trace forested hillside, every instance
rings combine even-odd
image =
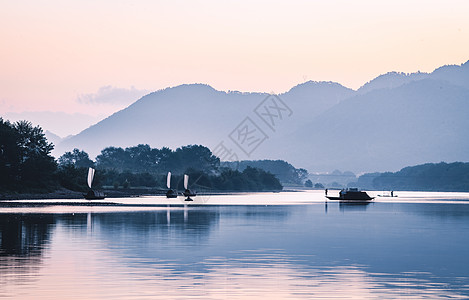
[[[392,172],[365,174],[359,177],[357,185],[363,188],[378,190],[401,190],[424,191],[469,191],[469,163],[458,162],[452,163],[441,162],[436,164],[430,163],[414,166],[404,168],[397,172]]]

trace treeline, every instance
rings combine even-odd
[[[107,147],[97,156],[96,161],[92,161],[87,153],[78,149],[65,153],[56,160],[50,154],[53,149],[53,144],[48,142],[42,130],[39,126],[34,127],[30,122],[22,121],[11,123],[0,118],[0,192],[40,193],[54,191],[61,187],[76,191],[83,191],[87,190],[86,181],[88,168],[93,167],[97,169],[93,186],[98,187],[126,188],[133,187],[148,187],[166,189],[166,172],[171,171],[174,175],[173,187],[182,188],[182,174],[189,174],[191,188],[218,190],[251,191],[282,190],[282,186],[279,181],[272,173],[256,168],[246,168],[242,171],[234,170],[220,166],[220,161],[218,157],[214,156],[208,148],[200,145],[191,145],[178,148],[174,151],[168,148],[155,149],[147,145],[140,145],[123,149],[118,147]]]
[[[261,169],[271,173],[275,175],[280,181],[283,184],[303,185],[308,176],[307,170],[300,168],[296,168],[288,162],[281,160],[247,160],[243,161],[227,162],[222,162],[221,165],[225,167],[228,167],[233,170],[237,170],[242,171],[249,167]]]
[[[83,184],[88,167],[93,167],[97,169],[94,184],[98,187],[128,188],[133,187],[155,187],[164,189],[166,185],[166,178],[168,170],[172,172],[172,188],[183,189],[183,174],[189,174],[191,189],[235,191],[252,191],[281,190],[282,186],[277,178],[271,173],[261,169],[248,167],[241,171],[220,166],[220,161],[218,157],[214,156],[208,148],[200,145],[191,145],[178,148],[174,151],[168,148],[156,149],[144,144],[123,149],[119,147],[108,147],[102,150],[100,155],[98,155],[95,163],[91,160],[86,152],[75,149],[71,152],[67,152],[58,159],[61,185],[69,189],[76,190]],[[67,174],[74,174],[68,177]]]
[[[469,191],[469,163],[458,162],[452,163],[440,162],[442,163],[430,163],[414,166],[404,168],[397,172],[373,173],[365,174],[359,177],[356,185],[362,188],[378,190],[402,190],[425,191]]]
[[[140,145],[126,148],[114,147],[108,147],[102,150],[100,154],[96,157],[96,167],[100,169],[111,169],[120,172],[129,171],[137,173],[163,174],[170,171],[176,174],[181,174],[190,169],[200,170],[208,173],[213,172],[218,170],[220,166],[220,159],[212,154],[209,148],[199,145],[191,145],[178,148],[174,151],[165,147],[160,149],[152,148],[148,145]]]

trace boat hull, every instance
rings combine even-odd
[[[105,199],[105,195],[104,192],[91,190],[86,194],[83,194],[83,195],[86,200],[96,200]]]
[[[340,192],[339,197],[327,196],[325,197],[329,199],[329,200],[333,200],[338,201],[345,203],[354,203],[367,202],[371,201],[375,198],[374,197],[370,197],[366,192],[358,191],[348,191],[344,192]]]
[[[187,197],[195,197],[196,195],[196,193],[191,191],[188,189],[186,189],[183,193],[184,196]]]
[[[173,190],[168,190],[166,194],[166,197],[169,198],[177,198],[178,196],[177,192]]]

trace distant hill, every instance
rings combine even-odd
[[[125,147],[145,143],[158,148],[165,146],[175,148],[187,144],[201,144],[212,146],[220,140],[236,126],[242,116],[249,112],[249,108],[264,98],[264,94],[255,94],[229,93],[218,91],[207,85],[193,84],[169,88],[146,95],[128,107],[110,116],[60,144],[55,153],[62,153],[75,147],[86,150],[93,158],[104,148],[108,146],[118,146]]]
[[[108,146],[116,146],[125,147],[145,143],[155,147],[167,146],[175,149],[184,144],[203,144],[213,148],[222,141],[229,141],[228,136],[244,118],[249,117],[253,119],[257,118],[253,110],[269,95],[262,93],[247,93],[218,91],[207,85],[199,84],[190,84],[165,89],[146,95],[128,107],[116,113],[83,131],[79,134],[71,137],[59,144],[53,154],[58,156],[75,148],[84,149],[93,157],[99,154],[102,149]],[[311,120],[315,116],[353,94],[353,90],[344,87],[337,83],[323,82],[307,82],[293,88],[288,92],[279,96],[289,106],[293,113],[293,117],[282,123],[282,127],[277,128],[279,133],[285,133],[293,131]],[[255,122],[266,131],[270,130],[258,118]],[[263,156],[266,152],[258,154]]]
[[[223,162],[220,166],[230,168],[234,170],[243,171],[248,167],[257,168],[269,172],[273,174],[279,179],[282,184],[288,184],[303,185],[304,182],[308,175],[307,171],[303,169],[298,169],[293,166],[286,161],[278,160],[259,160],[255,161],[250,161],[228,162]]]
[[[359,94],[364,94],[377,89],[383,89],[381,88],[390,89],[395,88],[411,82],[426,79],[431,79],[445,81],[450,84],[459,86],[469,88],[469,60],[467,62],[461,65],[447,65],[438,68],[431,73],[425,73],[419,72],[407,74],[400,72],[390,72],[379,76],[363,85],[357,92]]]
[[[426,79],[409,83],[393,89],[379,89],[347,99],[317,117],[311,122],[294,133],[277,140],[278,144],[272,148],[275,154],[292,163],[315,171],[328,171],[333,167],[344,170],[351,170],[355,172],[397,170],[407,165],[429,162],[469,160],[469,140],[467,136],[469,125],[469,90],[443,81]]]
[[[62,138],[55,134],[47,130],[46,130],[44,134],[48,141],[53,143],[54,145],[58,145],[62,140]]]
[[[424,191],[469,191],[469,163],[456,162],[454,163],[446,163],[442,162],[435,164],[425,164],[403,168],[399,171],[394,173],[389,172],[383,173],[365,174],[359,177],[357,184],[362,188],[378,190],[401,190]]]

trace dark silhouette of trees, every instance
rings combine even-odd
[[[315,183],[314,186],[314,188],[319,189],[324,189],[324,185],[321,183]]]
[[[313,185],[312,181],[308,179],[308,180],[305,181],[305,187],[312,188],[313,186]]]
[[[271,173],[257,168],[248,167],[242,172],[226,168],[222,169],[219,175],[214,175],[209,177],[210,182],[213,189],[231,191],[279,191],[283,188],[279,180]]]
[[[358,183],[366,184],[365,188],[380,190],[404,190],[427,191],[469,191],[469,163],[458,162],[452,163],[446,163],[442,162],[437,164],[431,163],[408,167],[404,168],[397,172],[392,172],[365,174],[359,177]]]
[[[308,176],[307,170],[303,169],[297,169],[292,165],[285,161],[281,160],[257,160],[253,161],[227,162],[222,162],[222,166],[231,168],[235,170],[243,171],[248,167],[258,168],[269,172],[275,175],[282,183],[289,184],[294,184],[303,185],[304,180],[306,180]]]
[[[192,188],[202,190],[211,189],[215,190],[246,191],[281,190],[282,186],[277,178],[271,173],[261,169],[247,166],[242,172],[226,168],[220,169],[220,159],[213,155],[209,148],[199,145],[189,145],[178,148],[174,151],[168,148],[154,149],[147,145],[139,145],[134,147],[122,148],[110,147],[103,149],[97,160],[98,173],[103,180],[99,182],[106,186],[154,187],[165,188],[166,184],[166,175],[169,170],[173,173],[172,186],[180,190],[183,190],[183,174],[188,174],[190,178],[190,184]],[[297,179],[300,174],[307,173],[293,168],[292,172]]]
[[[16,182],[18,178],[18,171],[20,163],[20,151],[18,142],[19,138],[19,134],[11,123],[0,118],[0,189],[6,189],[13,186]]]
[[[39,126],[33,127],[31,123],[27,121],[19,121],[13,124],[0,118],[0,132],[1,136],[0,143],[0,160],[1,180],[0,186],[3,190],[22,191],[41,191],[50,190],[56,187],[54,175],[57,165],[54,158],[50,154],[53,148],[53,143],[48,143],[42,130]]]
[[[58,162],[59,166],[73,165],[77,168],[85,168],[94,167],[94,163],[93,162],[89,157],[88,153],[84,151],[80,151],[79,149],[75,148],[72,152],[68,152],[64,153],[60,158],[59,156]]]
[[[88,169],[90,167],[94,167],[94,162],[89,158],[89,154],[76,148],[71,152],[67,152],[62,155],[58,160],[57,180],[61,186],[74,191],[81,191],[83,192],[87,190],[87,185],[86,181]]]
[[[97,156],[96,161],[97,167],[104,169],[113,169],[121,172],[127,169],[131,169],[131,166],[128,166],[128,162],[129,160],[128,155],[123,148],[117,147],[107,147],[101,151],[101,154]]]
[[[125,148],[109,147],[103,149],[96,159],[97,167],[101,169],[114,170],[120,172],[129,171],[133,173],[148,173],[156,175],[166,174],[169,170],[175,174],[183,174],[186,170],[190,169],[202,171],[208,173],[212,173],[218,170],[220,163],[219,159],[211,153],[209,148],[199,145],[191,145],[178,148],[174,151],[168,148],[156,149],[146,145],[141,144],[137,146]]]
[[[209,148],[199,145],[190,145],[177,148],[172,157],[172,158],[177,164],[176,173],[183,173],[187,169],[191,169],[198,170],[206,172],[213,172],[217,171],[220,164],[220,159],[212,154]]]
[[[87,178],[88,168],[82,167],[78,168],[71,164],[66,164],[64,165],[60,165],[57,171],[57,180],[60,186],[74,191],[78,191],[85,192],[87,189]]]
[[[158,187],[163,188],[163,185],[158,183],[155,175],[153,175],[147,172],[145,173],[134,173],[127,171],[122,172],[118,172],[115,170],[101,170],[95,174],[96,179],[95,186],[104,186],[125,187],[123,188],[132,187]]]
[[[91,160],[86,152],[75,148],[71,152],[67,152],[58,158],[58,164],[50,154],[54,146],[47,141],[43,132],[39,126],[34,127],[30,122],[20,121],[13,124],[0,118],[0,192],[35,192],[39,193],[56,190],[59,186],[76,191],[86,191],[87,187],[86,181],[88,168],[96,165],[97,169],[93,183],[94,187],[112,186],[119,187],[148,187],[165,189],[167,172],[172,171],[174,186],[182,191],[183,179],[183,174],[189,174],[191,188],[233,191],[258,191],[281,190],[282,186],[279,181],[273,174],[262,169],[246,166],[242,172],[225,168],[220,168],[220,160],[206,147],[199,145],[189,145],[178,148],[174,151],[168,148],[155,149],[143,144],[123,149],[119,147],[108,147],[102,150],[95,163]]]

